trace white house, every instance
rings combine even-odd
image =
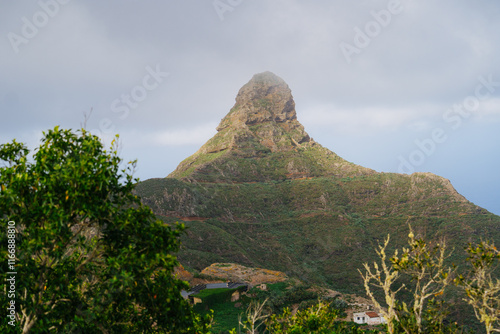
[[[355,323],[362,324],[375,325],[387,323],[384,317],[376,312],[372,311],[364,311],[366,312],[361,312],[353,313],[353,320]]]
[[[366,316],[365,312],[360,312],[356,313],[353,313],[353,320],[355,323],[362,324],[366,323]]]

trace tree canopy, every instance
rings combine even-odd
[[[15,233],[9,235],[15,239],[15,296],[11,298],[6,294],[0,294],[1,305],[6,305],[14,299],[16,316],[15,327],[4,316],[0,321],[0,332],[44,333],[48,331],[84,333],[119,333],[154,332],[181,333],[194,331],[192,309],[179,293],[188,284],[173,277],[173,269],[178,263],[174,254],[180,247],[179,237],[184,229],[183,225],[168,226],[161,221],[134,194],[133,162],[124,165],[117,153],[117,137],[107,151],[99,139],[85,130],[62,130],[57,127],[44,134],[41,144],[31,155],[26,146],[15,141],[0,146],[0,161],[4,162],[0,169],[0,221],[6,232],[8,225],[15,225]],[[8,232],[1,233],[1,259],[8,260]],[[3,275],[12,270],[2,264],[0,270]],[[2,280],[0,289],[4,290],[8,282]]]

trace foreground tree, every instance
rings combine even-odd
[[[264,326],[264,322],[270,315],[265,308],[265,305],[269,299],[265,299],[263,302],[253,301],[250,303],[246,311],[243,315],[245,319],[243,319],[241,313],[238,320],[239,326],[238,333],[253,334],[260,334],[259,328]],[[236,334],[236,330],[234,329],[229,333]]]
[[[379,245],[376,252],[380,259],[380,265],[376,262],[373,263],[373,269],[368,263],[364,263],[365,272],[358,270],[362,276],[366,293],[372,302],[376,310],[378,310],[386,320],[389,333],[395,333],[395,322],[399,320],[396,312],[397,306],[397,301],[396,296],[400,290],[404,288],[404,284],[398,288],[394,287],[400,276],[400,272],[394,269],[390,261],[386,250],[390,240],[390,236],[388,235],[383,244]],[[385,308],[381,305],[375,296],[375,290],[381,290],[384,296]],[[398,253],[396,250],[393,257],[397,257]]]
[[[444,301],[438,299],[443,295],[447,287],[453,280],[454,269],[445,263],[450,254],[446,251],[446,243],[442,241],[432,246],[420,238],[416,238],[410,225],[408,239],[408,247],[403,247],[400,256],[397,249],[389,259],[386,250],[390,239],[388,235],[383,244],[378,246],[377,253],[380,259],[380,265],[375,261],[372,266],[364,264],[365,272],[361,272],[366,292],[376,309],[386,318],[388,333],[396,333],[402,331],[406,333],[454,333],[459,331],[453,324],[447,327],[443,321],[446,315]],[[375,294],[377,290],[383,294],[385,305],[381,305],[378,301]],[[401,297],[396,297],[399,292],[406,294],[409,304],[403,301]]]
[[[409,247],[403,247],[401,257],[395,256],[391,259],[393,269],[398,271],[409,277],[411,286],[408,287],[411,294],[410,308],[403,302],[399,304],[398,312],[401,324],[407,333],[418,332],[416,333],[433,332],[441,332],[444,330],[443,325],[443,321],[446,315],[445,310],[441,301],[436,300],[436,297],[443,295],[446,288],[453,280],[454,268],[446,264],[445,261],[451,254],[447,253],[446,242],[442,240],[433,246],[430,245],[420,238],[416,238],[410,225],[410,232],[408,236],[408,243]],[[426,316],[432,320],[424,324]]]
[[[0,295],[2,306],[14,299],[16,327],[8,324],[8,318],[1,317],[0,332],[44,333],[49,331],[91,333],[131,333],[160,332],[175,333],[194,332],[193,314],[190,307],[179,292],[187,287],[185,283],[172,277],[173,269],[178,264],[174,254],[179,248],[179,236],[184,228],[181,224],[172,228],[157,220],[151,210],[143,205],[133,193],[134,181],[132,174],[134,163],[129,163],[126,168],[120,170],[121,160],[117,154],[117,145],[115,139],[109,152],[105,150],[100,140],[85,130],[74,132],[57,128],[44,134],[40,147],[35,151],[32,159],[28,157],[29,151],[25,146],[15,141],[0,146],[0,160],[5,162],[0,169],[0,216],[2,228],[15,224],[15,270],[2,265],[0,271],[4,275],[9,271],[15,271],[15,297],[10,299],[5,293]],[[7,260],[7,233],[1,233],[0,257]],[[0,288],[4,291],[7,282],[2,280]]]
[[[465,301],[473,307],[477,319],[484,324],[487,333],[500,332],[500,279],[492,277],[493,273],[498,270],[498,262],[500,259],[500,253],[492,243],[483,241],[476,245],[469,244],[466,250],[469,256],[468,260],[472,268],[466,276],[467,277],[459,276],[457,280],[458,285],[462,287],[466,293]]]

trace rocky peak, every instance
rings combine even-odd
[[[217,130],[219,131],[231,125],[241,125],[240,123],[247,125],[257,124],[272,121],[281,123],[283,122],[296,120],[295,104],[290,89],[283,79],[270,72],[266,72],[254,75],[252,79],[240,89],[236,98],[236,103],[229,114],[222,120]]]
[[[222,120],[217,128],[220,133],[238,131],[237,138],[231,142],[241,142],[238,138],[251,138],[256,139],[264,146],[274,151],[290,149],[298,145],[313,141],[305,131],[304,127],[298,122],[295,109],[295,103],[290,89],[284,80],[270,72],[255,74],[252,79],[239,90],[234,107]]]
[[[238,91],[235,104],[217,127],[218,133],[205,143],[197,152],[180,163],[176,170],[168,176],[174,178],[183,178],[207,182],[247,182],[331,175],[342,177],[373,173],[373,171],[350,163],[315,142],[305,131],[303,126],[297,119],[293,97],[290,89],[283,79],[270,72],[265,72],[256,75]]]

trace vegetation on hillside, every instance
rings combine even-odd
[[[175,179],[153,179],[137,184],[136,191],[162,220],[172,222],[192,217],[184,221],[188,229],[182,238],[183,246],[179,254],[180,261],[188,267],[200,270],[216,262],[229,262],[281,271],[304,280],[325,285],[346,292],[362,289],[362,283],[357,274],[357,268],[361,267],[363,262],[374,260],[375,253],[371,251],[388,232],[393,236],[394,244],[388,248],[402,246],[407,234],[405,228],[408,218],[417,231],[427,239],[446,237],[451,248],[461,249],[469,242],[477,242],[482,235],[488,235],[494,240],[500,240],[500,233],[496,227],[500,222],[500,217],[493,215],[469,202],[456,200],[441,179],[418,175],[409,176],[386,173],[351,178],[319,177],[315,178],[248,183],[190,183]],[[455,251],[451,260],[458,265],[464,263],[466,255]]]
[[[357,324],[343,320],[348,304],[340,299],[323,299],[309,287],[283,282],[268,285],[266,290],[255,288],[246,293],[243,302],[247,310],[224,314],[224,326],[220,327],[214,326],[214,332],[226,333],[231,323],[236,321],[235,313],[239,313],[237,325],[229,333],[259,334],[306,333],[389,333],[406,334],[421,333],[491,333],[500,331],[500,280],[495,272],[500,259],[500,253],[492,243],[483,241],[478,244],[470,244],[467,249],[469,268],[460,270],[448,262],[451,251],[443,240],[435,243],[427,241],[416,235],[410,226],[407,246],[397,249],[391,254],[386,250],[391,241],[389,235],[376,249],[378,260],[371,264],[365,263],[364,268],[359,271],[363,279],[366,292],[373,304],[375,310],[384,316],[386,323],[375,327]],[[449,300],[448,290],[453,287],[458,288],[458,296],[471,305],[482,327],[476,327],[470,323],[459,325],[450,316],[450,311],[453,304]],[[230,293],[222,291],[226,296],[226,300],[218,299],[219,303],[225,302],[226,308],[235,309],[229,301]],[[212,305],[220,308],[220,304]],[[230,323],[227,317],[232,317]]]

